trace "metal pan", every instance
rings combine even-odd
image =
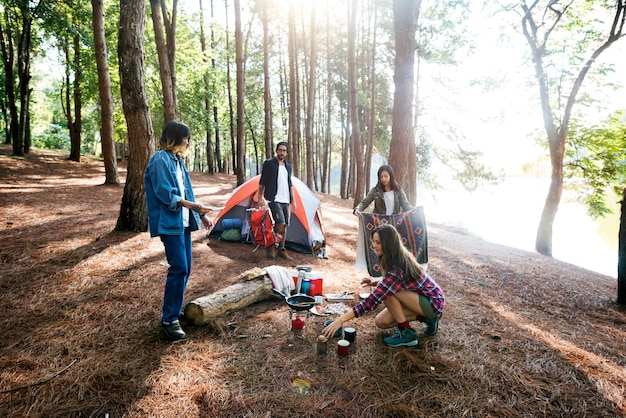
[[[311,309],[315,304],[315,298],[311,296],[303,294],[297,294],[293,296],[286,296],[283,292],[273,288],[272,289],[273,292],[285,299],[286,302],[290,308],[296,311],[305,311]]]

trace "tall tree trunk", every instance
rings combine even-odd
[[[621,208],[620,223],[618,239],[618,268],[617,283],[618,287],[617,302],[622,305],[626,305],[626,188],[623,189],[622,199],[620,202]]]
[[[416,163],[416,149],[413,125],[413,106],[414,60],[416,48],[416,32],[421,0],[394,0],[393,4],[395,44],[394,77],[395,84],[392,120],[392,137],[390,146],[389,163],[394,169],[396,179],[405,191],[409,200],[415,203]]]
[[[150,157],[154,151],[153,132],[144,79],[145,63],[144,34],[146,14],[146,6],[144,1],[138,0],[120,0],[120,20],[118,36],[118,49],[121,97],[127,126],[129,147],[129,158],[126,183],[124,190],[120,211],[115,230],[145,232],[148,228],[147,208],[143,175]]]
[[[28,114],[30,107],[29,101],[31,92],[30,85],[30,69],[31,37],[32,19],[31,12],[27,3],[22,12],[22,29],[18,43],[18,68],[17,66],[19,84],[20,100],[20,111],[18,132],[19,140],[24,153],[28,153],[30,145],[30,128],[29,123],[30,119]]]
[[[160,77],[162,86],[163,110],[164,124],[177,118],[177,113],[176,104],[174,98],[174,87],[172,82],[173,78],[171,72],[170,57],[168,53],[168,48],[164,34],[164,30],[161,17],[161,0],[150,0],[152,20],[154,29],[156,49],[159,62]]]
[[[341,174],[340,181],[340,195],[342,199],[348,199],[348,175],[350,154],[350,143],[349,139],[350,137],[348,115],[347,109],[342,106],[340,110],[340,118],[342,125],[342,145],[341,149],[342,155]]]
[[[296,32],[295,9],[294,2],[289,1],[289,8],[288,22],[289,40],[288,48],[289,54],[289,101],[288,105],[289,115],[289,144],[290,152],[289,156],[291,161],[294,176],[299,177],[299,167],[298,108],[298,89],[299,91],[297,72],[297,55]]]
[[[216,165],[213,144],[213,125],[211,122],[212,117],[211,90],[210,72],[208,70],[203,73],[203,84],[205,91],[205,102],[204,100],[206,116],[205,128],[206,132],[205,135],[207,170],[210,174],[214,174],[216,171]],[[199,0],[200,22],[200,36],[201,50],[203,55],[203,59],[207,62],[209,53],[207,47],[205,32],[204,28],[205,26],[204,9],[202,0]]]
[[[70,145],[71,147],[69,159],[75,161],[80,161],[80,151],[77,156],[74,155],[76,147],[76,138],[73,134],[74,118],[73,116],[72,105],[70,98],[71,94],[71,83],[70,78],[71,70],[70,57],[69,42],[67,39],[63,39],[63,44],[62,46],[65,58],[65,66],[64,91],[62,91],[62,105],[64,101],[64,113],[70,136]],[[81,145],[78,142],[78,147]]]
[[[270,79],[269,60],[269,30],[268,7],[268,2],[263,0],[262,11],[263,37],[263,65],[264,87],[264,115],[265,143],[265,158],[268,159],[272,157],[273,153],[273,128]]]
[[[120,185],[118,172],[117,161],[114,144],[114,122],[112,92],[107,56],[107,51],[104,28],[104,13],[103,0],[92,0],[92,8],[95,55],[98,74],[98,80],[99,96],[101,112],[101,137],[102,149],[105,171],[105,184]]]
[[[309,81],[307,91],[307,101],[305,135],[306,139],[305,144],[306,156],[305,154],[306,168],[306,183],[309,188],[313,190],[315,173],[313,169],[314,139],[313,134],[313,128],[315,101],[316,81],[317,52],[316,45],[316,18],[315,1],[311,2],[310,23],[311,27],[310,32],[310,42]]]
[[[332,138],[331,129],[333,117],[332,108],[332,72],[330,46],[330,13],[326,13],[326,18],[326,90],[326,118],[325,139],[324,141],[322,161],[321,189],[322,193],[330,193],[330,158]],[[329,5],[329,0],[326,0],[326,8],[328,11]]]
[[[224,167],[222,160],[221,146],[219,124],[218,113],[218,109],[217,104],[213,104],[213,119],[215,130],[215,139],[214,143],[215,149],[215,158],[217,166],[218,172],[223,173],[225,172]],[[211,49],[215,51],[215,39],[213,25],[211,25]],[[214,53],[211,61],[211,65],[214,75],[216,72],[216,63]],[[211,16],[214,20],[214,0],[211,0]]]
[[[26,110],[25,114],[24,135],[24,151],[27,155],[29,153],[31,145],[31,126],[30,122],[31,118],[30,105],[30,100],[32,89],[27,89],[27,96],[25,102]]]
[[[237,155],[235,141],[235,117],[233,109],[233,102],[232,93],[230,63],[230,52],[226,55],[227,57],[226,66],[228,103],[229,109],[229,127],[231,147],[231,163],[233,170],[237,165],[236,161]],[[226,50],[230,51],[230,41],[228,25],[228,0],[224,0],[226,17],[225,19],[226,25]]]
[[[237,109],[237,164],[235,169],[237,180],[237,185],[242,185],[245,181],[245,142],[244,97],[245,78],[244,71],[244,58],[241,19],[241,11],[240,0],[234,0],[235,16],[235,31],[236,53],[236,61],[237,75],[236,79],[237,103],[236,101]]]
[[[18,136],[19,128],[19,120],[16,99],[14,72],[15,68],[15,55],[12,30],[11,26],[3,27],[0,20],[0,45],[2,53],[4,73],[4,80],[6,100],[9,111],[9,127],[6,142],[13,144],[13,156],[24,156],[23,144]],[[5,9],[5,17],[10,13]],[[10,20],[7,16],[6,20]]]
[[[376,66],[377,25],[378,17],[377,9],[374,1],[372,7],[374,16],[373,17],[374,21],[372,27],[373,32],[371,44],[370,69],[370,103],[368,129],[368,136],[365,160],[365,168],[364,172],[365,182],[365,191],[370,190],[370,174],[371,170],[374,139],[376,126],[376,95],[377,93]]]
[[[172,89],[172,94],[176,118],[178,118],[177,93],[177,82],[176,59],[176,39],[177,17],[177,8],[178,0],[172,0],[172,5],[171,20],[167,12],[166,0],[161,0],[161,8],[163,16],[163,21],[165,29],[168,60],[170,68],[170,72]]]
[[[280,104],[281,126],[287,130],[288,142],[291,134],[288,128],[289,126],[289,116],[290,116],[288,107],[289,105],[289,94],[288,90],[287,81],[289,77],[287,73],[287,65],[285,65],[284,56],[282,49],[282,43],[280,39],[278,40],[279,46],[279,75],[280,97]]]
[[[80,45],[79,38],[76,34],[73,38],[74,57],[73,64],[74,73],[73,92],[74,118],[73,122],[69,125],[70,129],[71,149],[69,159],[73,161],[80,161],[81,151],[82,111],[82,90],[81,85],[82,69],[80,61]]]
[[[363,199],[363,192],[364,172],[360,133],[358,109],[357,88],[356,41],[357,31],[357,8],[358,0],[352,0],[351,3],[349,20],[348,41],[348,110],[350,125],[350,130],[352,141],[352,151],[354,158],[354,164],[351,165],[354,169],[355,176],[353,178],[355,182],[354,195],[354,207]]]

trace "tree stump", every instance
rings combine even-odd
[[[207,296],[201,297],[190,302],[185,306],[184,311],[185,315],[194,325],[201,326],[218,317],[246,307],[256,302],[264,300],[276,295],[272,290],[273,286],[272,281],[266,276],[262,276],[253,279],[234,284]]]

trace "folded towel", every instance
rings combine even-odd
[[[279,266],[274,265],[265,267],[266,272],[272,282],[275,289],[283,293],[288,296],[292,294],[291,293],[295,288],[292,278],[289,271],[286,268]]]

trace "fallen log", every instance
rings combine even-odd
[[[256,302],[268,299],[274,296],[272,281],[266,276],[261,276],[253,279],[234,284],[207,296],[201,297],[190,302],[184,307],[184,314],[194,325],[201,326],[218,317],[246,307]]]

